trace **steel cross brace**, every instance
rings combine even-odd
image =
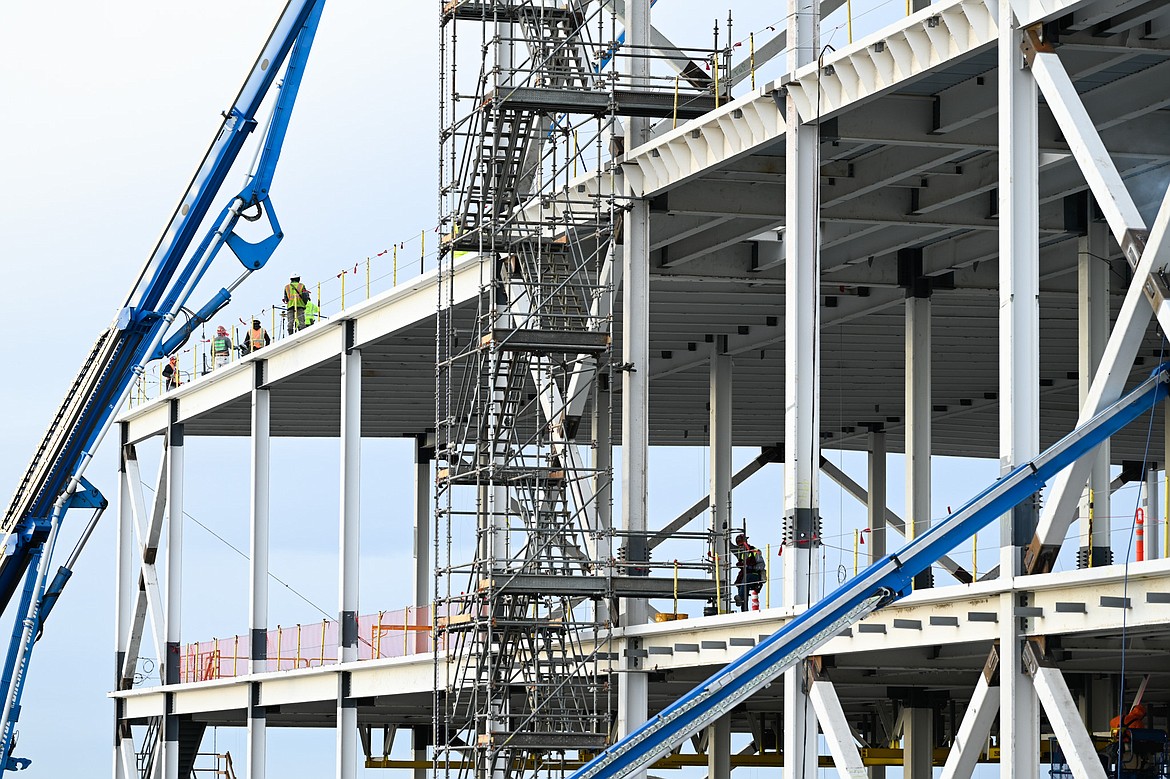
[[[1055,118],[1095,198],[1134,275],[1079,416],[1078,424],[1083,424],[1120,397],[1150,321],[1155,314],[1163,331],[1170,334],[1170,311],[1165,273],[1170,265],[1170,242],[1167,233],[1170,223],[1170,192],[1161,206],[1149,232],[1067,72],[1052,46],[1042,39],[1039,27],[1026,30],[1023,57]],[[1024,565],[1028,573],[1044,572],[1052,568],[1068,529],[1075,518],[1078,501],[1091,471],[1091,461],[1081,458],[1055,479],[1042,511],[1035,537],[1026,550]],[[1011,0],[1017,14],[1026,11],[1021,0]]]

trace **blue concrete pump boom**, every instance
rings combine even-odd
[[[0,718],[0,774],[28,767],[28,759],[12,757],[13,737],[32,647],[71,573],[72,566],[108,502],[83,474],[146,363],[180,349],[198,324],[207,320],[229,302],[231,293],[250,274],[265,265],[283,236],[269,199],[269,188],[325,0],[289,0],[282,12],[153,250],[135,279],[112,324],[101,333],[86,358],[27,467],[0,524],[0,609],[6,610],[20,588],[19,608],[0,683],[4,709]],[[194,252],[188,252],[244,145],[258,124],[257,115],[283,67],[284,75],[262,146],[243,190],[224,208]],[[245,268],[241,276],[192,315],[185,306],[225,242]],[[92,509],[91,519],[69,559],[49,584],[47,575],[61,523],[71,507]],[[240,217],[253,222],[266,215],[272,234],[257,243],[248,243],[233,232]],[[187,319],[175,326],[180,313]]]
[[[1146,381],[1034,459],[1016,468],[955,512],[897,551],[877,562],[795,618],[771,636],[690,691],[571,775],[568,779],[621,779],[644,769],[667,754],[689,736],[712,723],[855,622],[907,594],[914,577],[979,530],[1035,494],[1051,478],[1168,396],[1169,363],[1159,366]]]

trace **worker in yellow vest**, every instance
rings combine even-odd
[[[315,323],[320,316],[320,310],[318,305],[310,298],[307,303],[304,309],[304,326],[307,327]]]
[[[271,343],[270,336],[262,326],[259,319],[253,319],[245,341],[242,345],[242,350],[244,354],[253,352]]]
[[[293,275],[284,289],[283,300],[286,305],[287,332],[290,335],[306,326],[305,309],[311,298],[309,291],[305,285],[301,283],[299,275]]]

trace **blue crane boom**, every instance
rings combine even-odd
[[[3,707],[0,717],[0,773],[27,767],[30,761],[12,756],[13,736],[32,646],[70,575],[72,566],[108,502],[84,477],[85,470],[147,362],[177,351],[198,325],[226,305],[236,287],[253,272],[263,267],[283,237],[268,193],[325,0],[288,1],[150,255],[136,277],[113,322],[98,336],[37,448],[0,523],[0,610],[6,610],[20,588],[19,608],[0,683]],[[224,208],[194,252],[188,252],[257,122],[257,115],[283,66],[284,77],[257,161],[243,190]],[[243,274],[178,326],[174,324],[224,243],[244,266]],[[69,560],[48,585],[49,565],[62,521],[71,508],[89,508],[95,512]],[[255,244],[245,241],[233,231],[240,218],[252,221],[266,215],[272,234]]]
[[[849,626],[878,609],[906,595],[915,576],[991,522],[1036,493],[1051,478],[1168,396],[1169,363],[1159,366],[1146,381],[1034,459],[1014,469],[968,503],[893,554],[880,560],[789,622],[785,626],[574,772],[568,779],[620,779],[641,770],[668,753],[688,737],[719,718]]]

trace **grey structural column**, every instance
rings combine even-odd
[[[181,645],[182,563],[183,546],[184,426],[177,422],[178,402],[172,400],[168,406],[171,420],[166,434],[167,456],[167,549],[165,633],[166,655],[164,666],[164,678],[167,685],[180,684],[182,658]],[[179,779],[179,722],[174,710],[173,693],[166,693],[165,700],[163,762],[165,779]]]
[[[719,613],[729,612],[732,599],[729,535],[732,518],[732,358],[727,352],[727,336],[718,334],[712,342],[709,377],[709,425],[710,473],[709,501],[711,513],[711,529],[715,555],[720,562],[719,575],[723,577],[718,608]],[[746,611],[750,605],[745,603],[740,606]]]
[[[250,480],[250,572],[249,606],[250,630],[249,673],[257,674],[268,670],[267,658],[270,501],[270,392],[264,385],[265,360],[253,364],[253,385],[251,393]],[[266,775],[266,712],[260,701],[260,684],[252,681],[249,686],[247,734],[248,779],[263,779]]]
[[[133,620],[134,596],[133,562],[135,549],[133,528],[134,518],[126,460],[130,453],[128,443],[128,423],[120,423],[119,428],[120,438],[118,476],[119,493],[118,498],[118,521],[116,539],[115,610],[115,664],[114,689],[121,689],[122,671],[128,649],[129,627]],[[123,748],[133,750],[132,734],[129,725],[123,722],[124,701],[118,697],[115,701],[113,766],[113,776],[117,779],[132,779],[126,772],[121,757]]]
[[[868,438],[868,479],[867,512],[869,531],[867,560],[870,565],[886,556],[887,540],[886,506],[887,500],[887,460],[886,433],[880,423],[870,423]],[[866,770],[870,779],[884,779],[886,771],[884,766],[871,766]]]
[[[887,500],[887,461],[886,434],[880,423],[873,423],[869,433],[867,514],[869,526],[868,553],[868,562],[872,564],[885,556],[887,547],[887,525],[885,517]]]
[[[1101,361],[1110,332],[1110,269],[1108,261],[1110,242],[1108,225],[1097,219],[1095,204],[1090,197],[1088,203],[1085,235],[1078,239],[1078,368],[1079,404],[1084,405],[1094,375]],[[1111,511],[1110,474],[1111,443],[1107,439],[1089,455],[1092,461],[1090,476],[1080,503],[1080,534],[1083,541],[1078,551],[1077,563],[1080,568],[1107,565],[1111,562],[1110,515]]]
[[[929,281],[921,278],[921,250],[903,250],[914,255],[915,277],[908,290],[905,308],[905,440],[906,496],[907,509],[906,526],[908,538],[913,539],[929,529],[931,522],[931,417],[932,413],[931,390],[932,335],[931,330],[932,308]],[[927,588],[933,586],[932,573],[929,569],[914,578],[915,588]]]
[[[907,779],[930,779],[933,775],[933,754],[934,740],[933,727],[934,711],[924,700],[912,700],[904,704],[903,715],[903,776]]]
[[[341,363],[340,490],[339,609],[339,662],[349,663],[358,660],[358,610],[359,576],[361,429],[361,352],[354,347],[356,322],[347,319],[342,327],[343,347]],[[350,694],[350,672],[344,669],[338,676],[336,735],[337,751],[337,779],[356,779],[358,768],[357,744],[358,738],[356,701]]]
[[[1147,469],[1144,493],[1144,548],[1146,561],[1161,557],[1160,526],[1159,515],[1160,511],[1159,490],[1159,471],[1156,463],[1151,463]]]
[[[1025,71],[1021,49],[1022,34],[1008,0],[999,0],[1000,34],[998,52],[999,215],[1000,401],[1000,434],[1001,472],[1005,472],[1039,454],[1039,231],[1037,87],[1030,72]],[[1016,612],[1017,599],[1027,597],[1012,590],[1002,596],[1000,624],[1001,711],[1000,716],[1001,773],[1005,776],[1023,777],[1039,775],[1039,709],[1031,679],[1024,673],[1022,658],[1024,639]],[[1021,572],[1023,550],[1036,530],[1037,504],[1027,500],[1001,521],[1001,580],[1010,581]]]
[[[731,730],[730,715],[723,715],[708,727],[708,741],[707,745],[708,767],[707,779],[730,779],[731,773]]]
[[[814,117],[800,117],[795,101],[787,94],[785,102],[786,137],[785,310],[785,458],[783,549],[783,603],[789,608],[803,608],[812,602],[820,586],[819,447],[820,415],[820,323],[818,222],[820,205],[814,199],[819,178],[817,149],[820,131]],[[787,779],[812,779],[818,771],[817,727],[815,713],[805,687],[806,674],[802,663],[784,673],[783,776]],[[819,15],[816,0],[788,0],[788,72],[792,73],[816,60],[819,50]]]
[[[623,266],[622,309],[623,314],[622,469],[622,524],[628,535],[626,541],[627,559],[632,562],[646,560],[647,502],[649,356],[649,203],[627,188],[630,207],[623,220]],[[645,721],[648,715],[648,681],[641,653],[641,638],[628,638],[619,678],[617,734],[624,737]],[[651,63],[647,57],[650,40],[650,0],[630,0],[626,4],[626,43],[629,48],[624,59],[629,87],[637,89],[648,84]],[[648,602],[644,599],[627,598],[621,602],[621,626],[642,625],[649,619]],[[628,117],[626,121],[626,149],[634,148],[648,139],[649,122],[644,117]],[[634,775],[634,779],[645,776],[644,770]]]
[[[595,472],[593,483],[596,511],[596,522],[599,535],[597,550],[598,572],[603,576],[608,569],[607,564],[612,557],[612,490],[613,484],[612,463],[612,417],[610,383],[610,374],[599,373],[596,380],[592,418],[594,447],[593,462]],[[597,599],[593,603],[596,622],[600,625],[608,624],[611,618],[609,600]]]
[[[414,570],[413,603],[416,608],[414,624],[421,625],[430,624],[433,617],[430,611],[431,595],[433,584],[430,553],[432,540],[431,510],[432,502],[432,465],[434,450],[426,435],[419,435],[415,437],[414,544]],[[425,727],[413,727],[411,731],[412,759],[417,762],[426,761],[429,730]],[[425,779],[427,772],[425,768],[414,768],[414,779]],[[416,637],[412,635],[409,640],[415,645]]]

